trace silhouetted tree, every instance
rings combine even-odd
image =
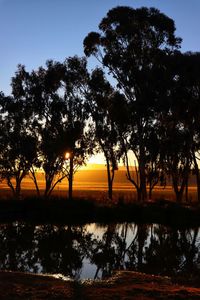
[[[87,78],[86,60],[76,57],[66,59],[64,63],[48,61],[45,68],[41,67],[36,71],[32,71],[30,74],[23,69],[23,76],[19,77],[17,82],[20,87],[20,95],[23,95],[29,102],[34,113],[32,125],[33,129],[36,133],[38,141],[38,156],[40,160],[40,165],[43,169],[45,173],[45,196],[48,197],[59,182],[67,177],[69,181],[69,198],[72,199],[72,188],[73,176],[78,167],[84,163],[90,148],[87,135],[85,128],[86,117],[83,103],[84,99],[83,92]],[[36,177],[32,168],[32,176],[38,189]]]
[[[57,141],[55,137],[57,132],[55,129],[56,125],[52,127],[52,111],[54,114],[54,121],[57,117],[60,121],[60,106],[58,110],[59,101],[58,96],[56,99],[55,91],[59,86],[58,81],[61,71],[61,64],[56,64],[53,66],[50,61],[47,65],[47,71],[43,68],[39,68],[39,70],[28,73],[23,66],[19,66],[16,75],[13,79],[13,88],[15,95],[26,103],[26,112],[30,112],[32,115],[32,120],[30,132],[34,132],[37,139],[37,152],[38,160],[37,165],[32,167],[30,171],[38,192],[39,194],[39,188],[37,182],[37,178],[35,173],[37,169],[34,167],[43,167],[45,174],[45,180],[46,184],[45,189],[45,196],[48,196],[51,192],[56,183],[54,181],[55,177],[58,173],[58,168],[60,168],[60,159],[55,156],[59,153],[53,153],[56,144],[57,146]],[[42,150],[47,150],[47,153],[46,153]],[[48,136],[49,142],[46,140]],[[60,181],[56,180],[57,184]]]
[[[110,10],[100,23],[99,28],[101,33],[93,32],[89,33],[84,42],[84,51],[87,56],[94,55],[102,65],[106,67],[117,83],[118,87],[123,94],[129,107],[129,118],[127,119],[128,131],[127,139],[124,143],[124,148],[133,152],[137,160],[138,168],[138,183],[132,178],[133,183],[137,189],[139,200],[145,200],[147,196],[146,189],[146,183],[147,143],[149,128],[154,120],[154,106],[159,96],[156,90],[158,86],[158,78],[155,70],[162,66],[162,59],[163,55],[168,55],[175,49],[179,47],[180,39],[176,38],[174,34],[175,30],[174,22],[156,9],[152,8],[145,8],[135,9],[128,7],[117,7]]]
[[[0,173],[1,179],[6,180],[7,184],[11,189],[15,198],[18,199],[20,198],[21,188],[21,184],[24,177],[28,175],[31,167],[37,162],[37,141],[35,137],[31,132],[30,121],[30,115],[27,111],[27,103],[24,101],[13,92],[13,97],[5,97],[1,102],[2,108],[2,112],[0,124],[1,129],[0,134]]]
[[[192,165],[193,163],[198,179],[197,154],[199,144],[198,137],[199,109],[198,78],[197,65],[198,67],[200,61],[198,56],[186,54],[177,53],[168,60],[168,69],[169,77],[171,76],[168,87],[168,96],[166,99],[166,105],[160,115],[161,116],[160,121],[162,147],[160,149],[161,154],[164,159],[165,168],[165,172],[171,176],[174,190],[176,194],[176,198],[179,202],[182,200],[184,191],[186,192],[186,201],[188,201],[188,195],[187,190],[188,182]]]
[[[188,157],[189,157],[196,176],[197,189],[197,193],[198,201],[200,201],[200,176],[198,163],[199,159],[200,135],[199,129],[200,115],[200,95],[199,91],[200,87],[200,75],[199,71],[200,65],[200,53],[186,53],[179,55],[176,59],[175,63],[176,69],[176,84],[177,86],[176,93],[173,97],[175,101],[174,105],[176,109],[180,124],[181,127],[184,128],[188,145]],[[189,179],[189,173],[188,176]]]
[[[63,94],[62,98],[64,102],[65,106],[63,127],[65,132],[69,138],[69,141],[66,145],[66,149],[69,154],[69,168],[64,167],[63,171],[66,175],[68,179],[69,183],[69,199],[73,198],[72,197],[73,176],[80,166],[84,164],[89,155],[93,154],[92,143],[88,131],[86,127],[86,122],[88,118],[88,113],[85,107],[85,97],[88,85],[87,85],[89,76],[87,69],[87,63],[85,58],[79,58],[76,56],[66,59],[64,66],[64,75],[61,81],[61,85]]]

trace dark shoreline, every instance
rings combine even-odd
[[[92,299],[100,300],[105,299],[109,300],[114,299],[121,299],[134,300],[143,299],[147,300],[164,299],[174,300],[175,299],[200,299],[200,288],[196,288],[173,283],[169,277],[163,277],[129,271],[117,271],[112,277],[107,280],[101,281],[91,281],[77,282],[72,280],[66,281],[54,278],[52,276],[38,275],[26,273],[0,271],[0,280],[1,298],[2,300],[15,299],[52,299],[94,300]]]
[[[191,227],[196,227],[200,226],[200,206],[189,206],[165,200],[159,200],[155,202],[149,202],[142,204],[135,202],[131,204],[118,203],[117,205],[100,205],[93,201],[82,199],[75,199],[71,201],[55,198],[49,200],[34,198],[29,198],[22,200],[0,200],[0,222],[24,221],[40,223],[54,223],[83,224],[97,222],[97,223],[126,222],[144,223],[147,224],[157,223],[178,228]]]

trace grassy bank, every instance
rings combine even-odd
[[[142,204],[136,202],[130,203],[124,203],[122,198],[118,203],[113,204],[108,202],[104,203],[95,202],[94,200],[80,199],[76,198],[71,201],[58,198],[52,198],[49,200],[34,197],[30,197],[22,200],[0,200],[0,222],[19,221],[44,222],[65,223],[72,223],[76,224],[96,222],[101,222],[105,223],[114,222],[121,222],[126,221],[140,223],[158,223],[172,226],[185,227],[200,226],[200,206],[192,206],[180,205],[171,201],[163,200],[158,200],[154,202],[149,202]]]

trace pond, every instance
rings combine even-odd
[[[82,226],[62,225],[53,225],[49,224],[41,225],[37,225],[15,222],[10,224],[0,224],[0,270],[6,270],[39,273],[60,274],[76,279],[82,279],[86,278],[97,279],[103,279],[112,275],[113,270],[131,270],[174,277],[187,277],[200,278],[200,233],[199,228],[189,229],[177,229],[155,224],[150,225],[129,223],[101,225],[99,224],[90,224]]]

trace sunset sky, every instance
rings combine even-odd
[[[29,71],[45,64],[47,59],[52,59],[62,61],[69,56],[78,55],[83,56],[83,48],[82,43],[84,38],[89,32],[98,30],[98,25],[101,20],[106,14],[108,10],[116,6],[122,5],[131,6],[135,8],[143,6],[152,7],[156,7],[176,21],[177,35],[183,38],[182,51],[199,51],[200,47],[200,20],[199,16],[200,10],[200,0],[194,0],[189,1],[185,0],[101,0],[103,1],[95,0],[0,0],[0,39],[1,43],[0,50],[0,90],[6,94],[10,94],[10,79],[14,74],[19,63],[24,64]],[[90,60],[89,67],[93,68],[97,62]],[[98,158],[91,162],[97,162]]]

